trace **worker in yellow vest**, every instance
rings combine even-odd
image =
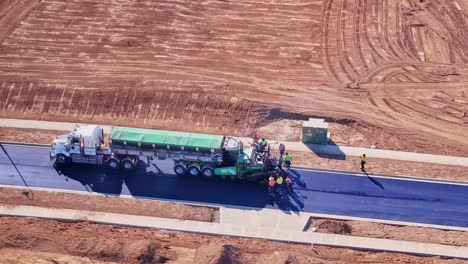
[[[260,142],[260,151],[262,151],[262,152],[266,150],[268,143],[266,139],[264,138],[262,138]]]
[[[361,164],[360,162],[361,166],[361,171],[365,172],[365,166],[367,162],[367,159],[366,154],[363,154],[360,158],[361,160]]]

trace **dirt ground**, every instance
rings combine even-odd
[[[17,0],[0,0],[0,98],[0,117],[6,117],[113,124],[241,135],[249,135],[261,127],[270,126],[281,120],[303,120],[310,116],[324,117],[343,127],[342,141],[357,144],[374,144],[385,148],[457,155],[468,155],[468,141],[466,134],[468,127],[468,36],[463,29],[467,27],[467,0],[430,0],[376,1],[355,0],[293,1],[278,0],[263,2],[239,1],[141,1]]]
[[[40,259],[47,263],[91,263],[89,260],[99,263],[208,263],[276,263],[408,263],[467,263],[461,260],[446,260],[435,257],[422,257],[391,253],[378,253],[326,247],[269,242],[261,240],[219,237],[182,233],[120,227],[107,225],[98,225],[85,222],[75,223],[65,223],[53,221],[21,218],[2,217],[0,223],[0,253],[0,262],[5,263],[30,263],[34,260]]]
[[[131,214],[158,217],[208,222],[215,222],[219,220],[219,212],[217,208],[206,207],[202,206],[195,206],[159,201],[155,201],[139,199],[131,199],[99,195],[86,195],[30,190],[7,188],[0,188],[0,204],[23,205],[71,209],[125,214]]]
[[[429,243],[441,244],[468,247],[468,232],[443,230],[439,229],[419,227],[404,226],[376,223],[361,221],[350,221],[327,219],[314,219],[313,224],[311,227],[316,228],[315,232],[367,237],[411,241]]]
[[[51,144],[52,141],[56,136],[69,133],[70,131],[43,130],[35,129],[24,129],[14,128],[0,127],[0,141],[19,142],[27,143],[44,144]]]

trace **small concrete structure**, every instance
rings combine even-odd
[[[327,144],[328,142],[328,123],[326,123],[324,119],[311,118],[310,117],[308,121],[304,121],[303,125],[302,136],[302,142],[308,144]]]

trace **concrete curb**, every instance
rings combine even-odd
[[[42,147],[50,147],[50,145],[44,144],[27,143],[22,142],[8,141],[0,141],[0,144],[9,145],[16,145],[25,146]]]
[[[468,259],[468,247],[462,247],[415,242],[369,238],[338,235],[303,232],[296,232],[288,230],[274,229],[274,230],[260,226],[242,226],[227,224],[211,223],[141,216],[97,212],[63,209],[49,208],[29,206],[0,206],[0,215],[5,216],[36,217],[35,218],[51,219],[65,221],[88,221],[96,223],[137,227],[151,228],[216,235],[221,235],[237,237],[244,237],[266,239],[276,241],[310,244],[338,247],[343,247],[364,250],[395,252],[431,256],[440,256],[444,257]]]

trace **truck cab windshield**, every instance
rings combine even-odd
[[[227,137],[224,143],[224,148],[229,149],[227,150],[232,149],[239,149],[239,141],[236,140],[236,139],[229,137]]]

